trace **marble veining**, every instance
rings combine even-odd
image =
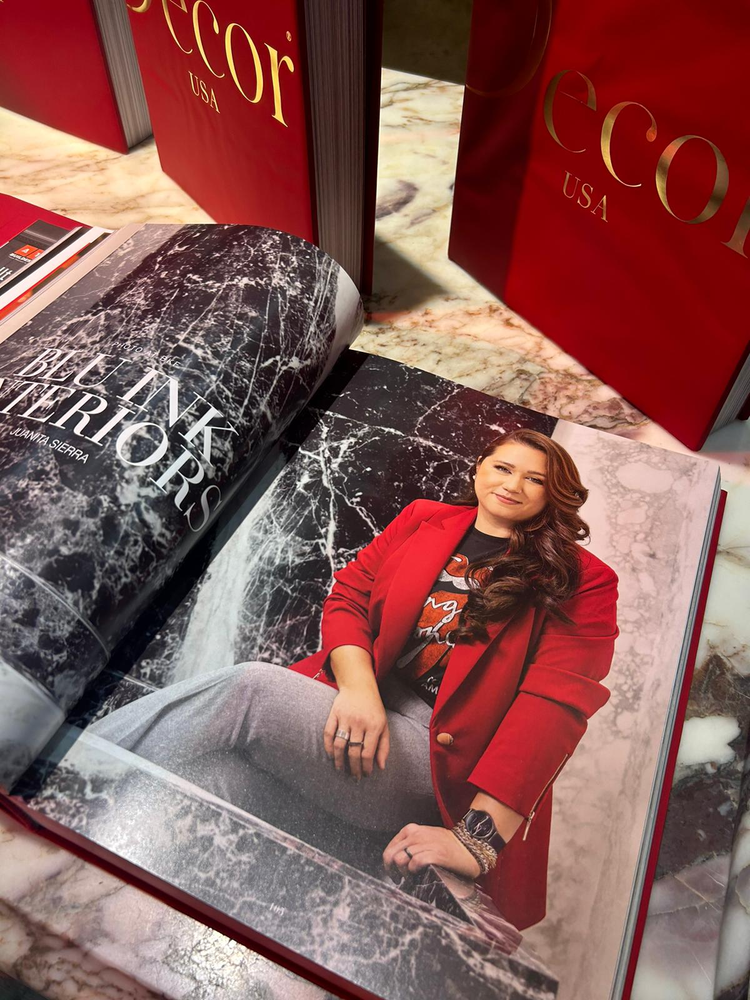
[[[401,888],[423,901],[432,903],[440,909],[474,925],[502,951],[510,956],[516,954],[522,945],[523,937],[514,926],[504,919],[489,896],[474,883],[447,870],[430,865],[415,876],[410,876],[402,880]]]
[[[593,717],[583,741],[555,784],[547,918],[525,935],[561,975],[560,997],[567,1000],[584,995],[607,997],[610,984],[604,969],[615,963],[627,914],[633,871],[640,848],[645,813],[661,742],[661,726],[675,687],[675,668],[680,659],[706,525],[705,519],[716,485],[716,467],[710,462],[660,450],[560,421],[552,434],[573,456],[591,495],[581,512],[591,529],[591,550],[615,569],[619,577],[618,622],[620,630],[611,671],[604,682],[612,693],[609,703]],[[585,858],[585,864],[571,864],[572,858]]]
[[[503,429],[529,425],[550,434],[555,421],[383,360],[351,354],[284,437],[284,447],[294,459],[257,503],[253,496],[238,514],[231,539],[218,538],[220,549],[185,598],[134,664],[117,658],[118,668],[130,678],[159,686],[232,663],[256,659],[287,665],[318,648],[321,604],[331,585],[333,572],[356,554],[360,547],[412,500],[425,495],[437,499],[452,497],[462,485],[477,451]],[[398,408],[385,405],[394,392],[404,403]]]
[[[0,970],[42,994],[48,1000],[122,1000],[126,997],[136,1000],[284,1000],[334,1000],[333,995],[300,978],[280,966],[129,885],[25,831],[6,815],[0,815],[0,869],[3,873],[3,891],[0,903]]]
[[[109,742],[64,726],[17,790],[33,809],[183,890],[207,906],[234,919],[326,970],[353,982],[387,1000],[432,1000],[438,994],[448,1000],[471,996],[483,1000],[553,1000],[557,983],[541,962],[525,950],[508,955],[477,928],[321,852]]]
[[[728,498],[687,709],[686,734],[678,758],[641,951],[632,993],[633,1000],[661,1000],[669,989],[678,1000],[733,1000],[746,994],[750,977],[750,927],[743,917],[745,911],[736,889],[747,878],[750,862],[747,851],[747,753],[750,730],[750,621],[740,608],[746,608],[747,578],[746,512],[750,506],[750,490],[742,484],[728,484]]]
[[[0,502],[8,513],[0,522],[0,595],[3,599],[0,635],[5,655],[24,675],[38,681],[67,711],[102,667],[105,657],[176,568],[216,514],[315,390],[331,363],[335,351],[358,333],[357,290],[337,265],[314,246],[287,234],[251,227],[205,226],[177,227],[154,226],[141,229],[0,347]],[[339,329],[341,316],[348,316],[349,328]],[[342,310],[342,292],[351,304]]]

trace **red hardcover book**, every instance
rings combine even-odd
[[[68,133],[123,153],[150,134],[148,117],[124,8],[118,3],[96,0],[5,0],[0,6],[0,37],[2,41],[2,58],[0,62],[0,105]]]
[[[737,112],[749,94],[742,68],[750,13],[738,7],[724,13],[694,0],[682,5],[677,19],[669,9],[639,2],[605,7],[573,0],[540,0],[536,3],[475,0],[449,251],[451,258],[689,447],[699,448],[710,431],[737,416],[748,393],[748,340],[745,313],[750,217],[750,136],[737,126]]]
[[[379,0],[349,0],[345,3],[322,3],[309,12],[305,0],[278,0],[273,4],[248,6],[236,0],[179,0],[164,4],[135,0],[130,5],[132,27],[162,168],[218,222],[255,224],[284,230],[316,243],[337,259],[363,289],[369,286],[372,266],[379,87],[381,8]]]
[[[0,194],[0,247],[4,245],[36,223],[41,222],[69,232],[80,224],[67,217],[44,209],[10,196]]]

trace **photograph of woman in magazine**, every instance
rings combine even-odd
[[[553,784],[586,731],[587,720],[607,702],[610,693],[602,683],[610,667],[616,636],[617,577],[612,569],[582,546],[589,531],[579,512],[588,495],[571,456],[561,445],[535,430],[515,430],[491,442],[477,458],[465,493],[452,504],[420,499],[410,504],[341,571],[323,607],[321,650],[286,669],[260,661],[222,668],[139,699],[91,726],[91,730],[274,825],[372,872],[387,870],[395,878],[434,863],[481,883],[505,918],[522,930],[544,917]]]

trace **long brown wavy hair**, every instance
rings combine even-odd
[[[573,460],[564,448],[546,436],[533,430],[519,429],[503,435],[490,442],[477,459],[477,466],[492,455],[497,448],[507,443],[521,443],[545,454],[547,461],[545,484],[547,502],[543,510],[533,518],[512,527],[508,548],[504,553],[473,562],[468,568],[467,577],[476,584],[470,591],[456,634],[456,639],[487,640],[487,625],[508,619],[532,606],[543,609],[558,619],[570,623],[570,618],[562,609],[562,604],[576,592],[580,577],[580,556],[577,543],[588,538],[590,529],[577,512],[589,496]],[[474,488],[475,469],[471,471],[466,489],[456,499],[456,503],[477,506],[478,502]]]

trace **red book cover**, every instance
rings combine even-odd
[[[318,235],[305,20],[298,0],[277,0],[272,4],[248,6],[238,0],[175,0],[162,4],[146,0],[132,0],[131,23],[162,168],[219,223],[250,223],[280,229],[318,244]],[[364,227],[362,285],[369,282],[375,183],[374,172],[369,168],[363,181],[367,189]],[[378,79],[373,62],[379,63],[379,3],[366,5],[368,49],[365,80]],[[366,115],[368,168],[376,160],[377,113]],[[366,104],[377,112],[378,93],[370,86]]]
[[[2,41],[2,59],[0,63],[0,106],[68,133],[120,152],[128,151],[91,0],[33,0],[5,0],[0,6],[0,37]]]
[[[749,351],[743,300],[748,272],[746,236],[750,227],[750,136],[737,126],[737,113],[748,93],[742,70],[750,13],[738,7],[726,12],[692,0],[682,5],[677,19],[669,9],[642,2],[607,6],[561,0],[496,4],[490,0],[475,0],[456,183],[449,256],[527,319],[691,448],[701,447]]]
[[[13,197],[0,194],[0,247],[38,220],[68,230],[75,228],[80,224],[65,216],[49,211]]]

